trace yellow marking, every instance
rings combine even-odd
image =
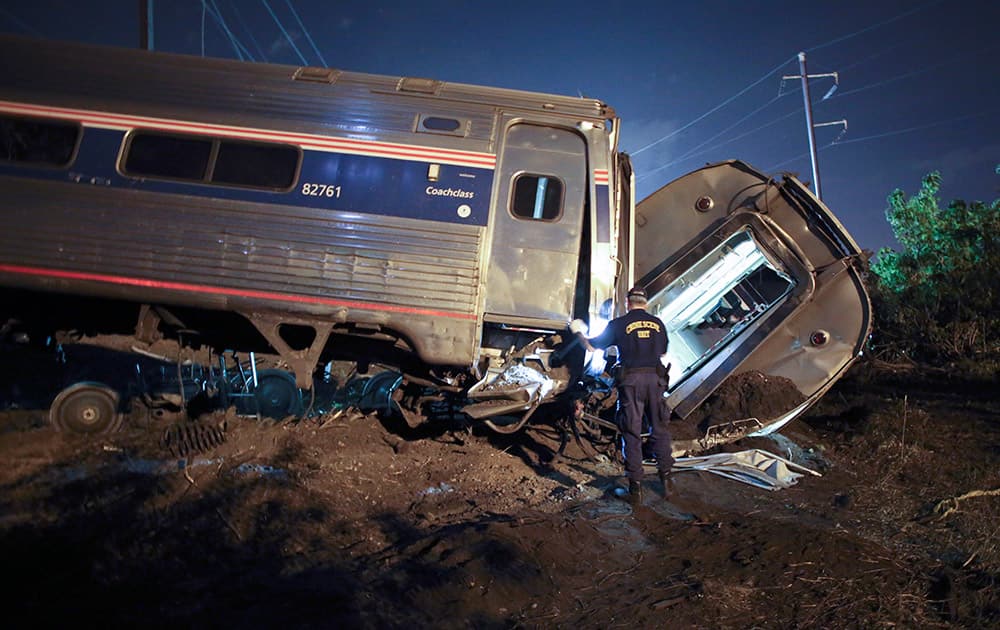
[[[626,327],[626,334],[630,334],[637,329],[651,329],[660,332],[660,328],[659,324],[653,321],[645,320],[641,320],[630,324]]]

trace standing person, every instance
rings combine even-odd
[[[656,459],[665,499],[669,497],[672,485],[669,476],[674,462],[668,428],[669,412],[664,396],[668,383],[668,372],[663,360],[667,350],[668,339],[663,321],[646,311],[647,297],[645,290],[634,286],[627,295],[627,313],[611,321],[601,334],[589,339],[582,334],[583,323],[576,319],[569,328],[591,349],[617,346],[619,351],[620,372],[616,379],[618,395],[617,420],[624,437],[625,449],[625,468],[629,483],[627,500],[633,505],[641,504],[643,472],[641,436],[644,412],[652,427],[651,446]]]

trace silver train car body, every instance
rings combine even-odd
[[[14,289],[237,313],[248,319],[291,369],[298,387],[309,390],[317,368],[342,346],[371,351],[375,363],[405,357],[385,394],[410,419],[418,422],[427,390],[461,393],[466,415],[504,430],[519,428],[539,406],[575,388],[588,360],[565,333],[567,321],[581,317],[596,327],[619,312],[629,285],[647,285],[657,311],[670,318],[673,373],[670,402],[684,417],[730,374],[745,368],[786,375],[814,402],[859,355],[871,322],[858,264],[861,252],[830,212],[794,178],[772,179],[737,161],[708,167],[665,187],[636,207],[630,160],[617,150],[620,122],[610,107],[596,100],[319,68],[258,64],[0,36],[4,75],[0,85],[0,203],[6,228],[0,234],[0,285]],[[717,275],[738,251],[737,270]],[[731,321],[713,329],[725,308]],[[308,331],[305,343],[286,333]]]

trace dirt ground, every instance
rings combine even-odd
[[[351,412],[302,421],[270,422],[219,413],[189,424],[170,414],[152,418],[137,413],[113,436],[83,437],[57,432],[47,425],[45,410],[8,410],[0,413],[0,550],[8,585],[2,590],[7,628],[80,624],[107,627],[403,627],[550,628],[677,627],[707,628],[983,627],[1000,625],[1000,496],[963,494],[1000,488],[1000,395],[995,381],[964,382],[938,373],[895,372],[862,367],[840,382],[807,417],[796,421],[777,438],[747,438],[728,449],[763,448],[822,472],[785,490],[767,491],[704,472],[682,473],[670,503],[658,497],[659,483],[648,480],[643,505],[634,509],[612,496],[622,469],[606,457],[589,458],[574,443],[559,457],[556,430],[541,424],[513,436],[442,429],[418,433]]]

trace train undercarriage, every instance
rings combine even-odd
[[[4,388],[0,390],[0,408],[47,408],[50,425],[63,432],[98,435],[118,431],[127,421],[150,427],[158,417],[190,422],[232,408],[237,415],[261,420],[326,423],[351,414],[374,415],[405,430],[428,428],[473,430],[479,426],[503,435],[517,432],[533,421],[559,430],[564,446],[571,440],[586,444],[585,451],[614,457],[617,428],[613,421],[616,396],[609,375],[590,376],[569,368],[582,348],[551,331],[499,328],[487,335],[495,348],[486,350],[481,372],[422,364],[396,339],[373,330],[331,329],[325,352],[319,352],[305,388],[295,366],[295,357],[310,354],[311,337],[304,325],[288,328],[283,339],[290,352],[281,353],[232,313],[217,313],[71,297],[73,308],[65,309],[66,297],[14,291],[4,301],[31,305],[27,308],[7,308],[0,333]],[[125,329],[126,313],[137,315],[133,330]]]

